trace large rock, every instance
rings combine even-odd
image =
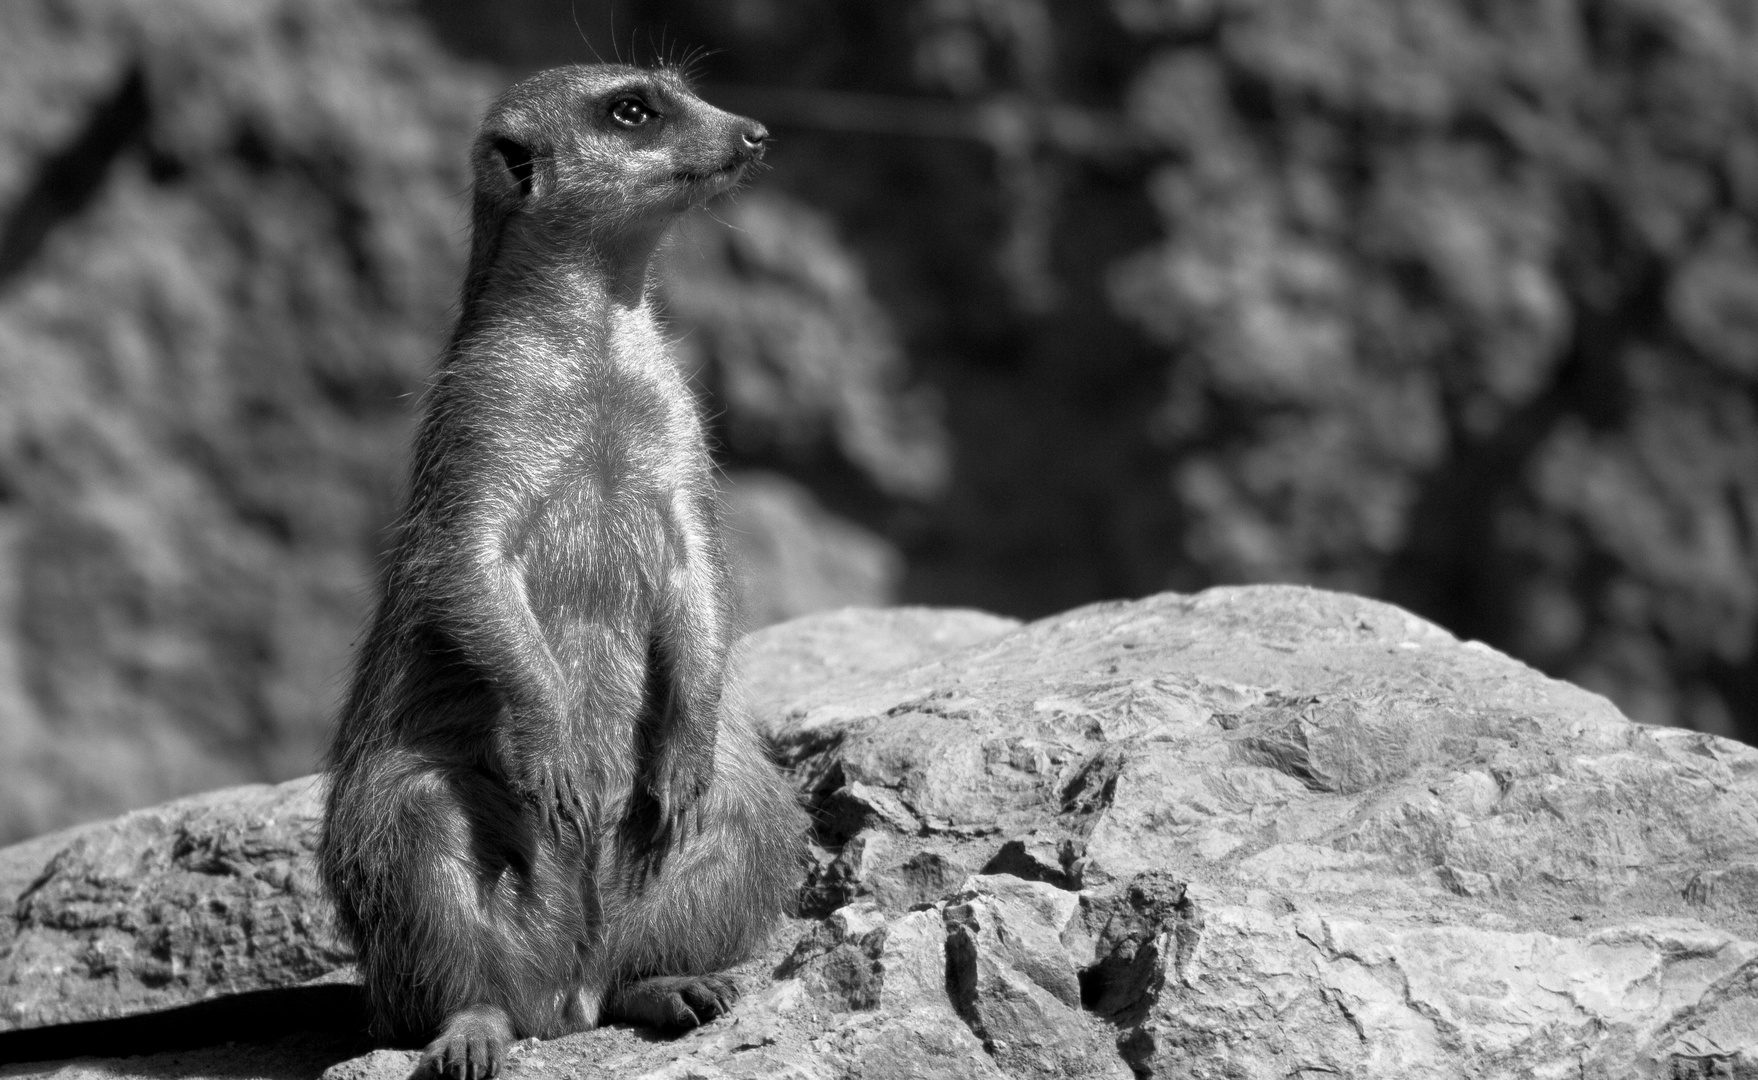
[[[1079,890],[1091,947],[1079,960],[1084,1004],[1114,1023],[1129,1064],[1162,1075],[1273,1077],[1312,1070],[1359,1076],[1541,1076],[1556,1068],[1620,1076],[1636,1062],[1662,1076],[1679,1061],[1740,1060],[1758,1068],[1758,1005],[1749,988],[1758,966],[1758,751],[1710,736],[1630,725],[1609,703],[1380,603],[1302,589],[1251,588],[1084,608],[901,671],[845,678],[802,693],[782,721],[803,782],[841,848],[819,875],[817,901],[912,895],[930,867],[1002,870]]]
[[[755,633],[742,652],[752,699],[775,733],[820,823],[800,917],[742,972],[748,995],[732,1016],[671,1042],[649,1042],[617,1027],[518,1048],[521,1073],[667,1077],[1116,1076],[1584,1077],[1753,1075],[1758,1052],[1758,750],[1712,736],[1632,725],[1605,701],[1381,603],[1299,588],[1261,586],[1099,605],[1020,627],[967,612],[837,612]],[[414,1058],[384,1051],[337,1066],[336,1076],[404,1078]],[[15,965],[10,979],[42,998],[69,991]],[[214,951],[215,962],[242,987],[254,978],[240,954]],[[18,910],[46,910],[42,886]]]
[[[0,1031],[126,1016],[250,990],[299,985],[336,972],[353,958],[338,942],[317,882],[312,854],[321,808],[317,778],[309,777],[276,786],[256,785],[192,797],[0,852],[0,880],[12,918],[0,923]]]

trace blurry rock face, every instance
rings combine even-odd
[[[902,571],[902,560],[894,547],[870,532],[824,511],[806,487],[774,473],[748,472],[729,475],[723,499],[723,520],[743,621],[752,629],[807,613],[844,605],[880,606],[893,599]]]
[[[176,0],[145,6],[114,0],[25,0],[0,5],[0,840],[223,783],[294,776],[316,765],[397,503],[416,398],[446,332],[466,241],[464,152],[478,114],[505,80],[445,55],[407,5],[386,0]],[[760,480],[734,506],[765,568],[751,579],[785,594],[750,598],[761,622],[826,604],[886,601],[896,561],[877,541],[832,521],[802,493]],[[883,361],[864,364],[837,422],[878,463],[886,453]],[[852,265],[812,219],[804,222],[811,275]],[[764,237],[785,248],[793,208],[769,209]],[[797,341],[787,356],[808,364],[814,349],[883,339]],[[837,396],[835,357],[815,369],[818,398]],[[859,282],[843,281],[834,303],[860,309]],[[709,292],[724,269],[708,266],[692,279]],[[715,322],[720,335],[740,332],[737,310]],[[898,484],[920,483],[920,469],[895,467]],[[792,405],[782,402],[762,414],[783,423]],[[783,275],[791,248],[763,264]]]
[[[938,401],[926,387],[909,385],[904,354],[886,316],[873,299],[860,266],[837,239],[828,218],[795,200],[759,190],[739,195],[712,215],[692,218],[677,230],[665,253],[667,310],[685,330],[677,342],[683,364],[702,373],[727,411],[723,424],[733,449],[747,455],[812,456],[827,442],[885,494],[922,499],[938,494],[946,485],[951,462],[938,419]]]
[[[781,742],[819,822],[799,920],[742,973],[747,994],[730,1017],[670,1042],[648,1042],[615,1027],[519,1048],[520,1068],[535,1076],[593,1066],[608,1075],[752,1077],[1187,1077],[1235,1080],[1318,1074],[1368,1078],[1744,1076],[1758,1059],[1758,750],[1708,735],[1630,724],[1606,701],[1381,603],[1297,588],[1264,586],[1100,605],[1022,626],[958,610],[845,611],[807,617],[753,634],[742,651],[751,698]],[[80,1016],[111,993],[112,976],[17,962],[90,936],[121,964],[152,971],[150,918],[132,943],[105,910],[177,910],[195,871],[232,870],[223,899],[264,893],[286,852],[262,832],[263,806],[281,796],[256,787],[89,829],[52,857],[41,842],[0,853],[0,863],[51,860],[19,911],[83,888],[96,902],[53,927],[34,915],[0,960],[0,984],[36,1018]],[[152,820],[154,835],[188,835],[172,849],[232,853],[215,859],[135,857],[166,869],[126,902],[90,891],[119,847],[109,832]],[[283,980],[242,950],[210,949],[202,977],[172,987],[173,994]],[[310,935],[294,955],[334,965],[317,907],[309,921],[267,920],[267,940],[286,951],[288,925]],[[403,1078],[414,1056],[383,1051],[340,1065],[334,1076]]]
[[[810,0],[653,0],[692,43],[721,49],[711,70],[772,110],[783,143],[772,182],[828,212],[862,253],[906,343],[946,396],[958,467],[908,555],[910,596],[1042,614],[1084,599],[1242,581],[1299,581],[1380,596],[1611,696],[1633,717],[1758,738],[1758,127],[1758,26],[1741,0],[1360,0],[1296,3],[1255,0],[960,0],[837,7]]]
[[[1147,183],[1167,238],[1115,266],[1112,292],[1119,309],[1178,353],[1185,394],[1167,404],[1165,437],[1181,450],[1174,483],[1188,514],[1187,551],[1224,580],[1304,580],[1386,596],[1612,696],[1635,718],[1732,733],[1739,712],[1758,739],[1752,692],[1758,665],[1758,438],[1752,304],[1758,293],[1758,26],[1736,5],[1598,0],[1544,5],[1388,0],[1352,5],[1173,4],[1118,0],[1115,11],[1148,42],[1212,20],[1209,45],[1158,44],[1128,90],[1127,114],[1164,157]]]
[[[462,148],[493,84],[438,55],[390,6],[299,0],[259,5],[183,0],[148,7],[96,1],[5,4],[0,30],[0,212],[8,214],[0,259],[0,780],[0,835],[13,836],[225,781],[306,771],[313,764],[353,634],[363,618],[383,528],[393,513],[414,395],[440,342],[461,261]]]

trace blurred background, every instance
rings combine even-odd
[[[1758,8],[1743,0],[206,0],[10,0],[0,7],[0,841],[228,782],[297,776],[316,766],[398,498],[417,396],[447,328],[466,240],[464,151],[478,115],[499,89],[531,69],[600,57],[689,63],[706,98],[765,120],[776,136],[771,169],[738,198],[685,225],[666,254],[669,316],[714,419],[749,625],[843,603],[933,602],[1034,618],[1089,601],[1236,582],[1298,581],[1382,597],[1612,697],[1633,719],[1758,739]]]

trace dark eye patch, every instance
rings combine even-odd
[[[493,144],[496,151],[502,158],[507,171],[519,185],[521,195],[527,197],[531,194],[533,181],[533,156],[527,147],[510,139],[498,138]]]

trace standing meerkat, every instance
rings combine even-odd
[[[379,1036],[429,1040],[424,1065],[461,1080],[493,1076],[514,1038],[553,1037],[612,1019],[686,1028],[725,1012],[736,990],[719,971],[751,954],[785,907],[805,820],[743,711],[729,704],[724,684],[733,622],[710,463],[698,410],[658,328],[649,291],[649,261],[666,227],[682,212],[734,187],[765,150],[765,128],[700,101],[675,72],[608,65],[550,70],[512,87],[491,108],[473,145],[472,245],[459,319],[430,391],[415,448],[411,489],[371,630],[362,644],[334,744],[320,858],[325,882],[356,949]]]

